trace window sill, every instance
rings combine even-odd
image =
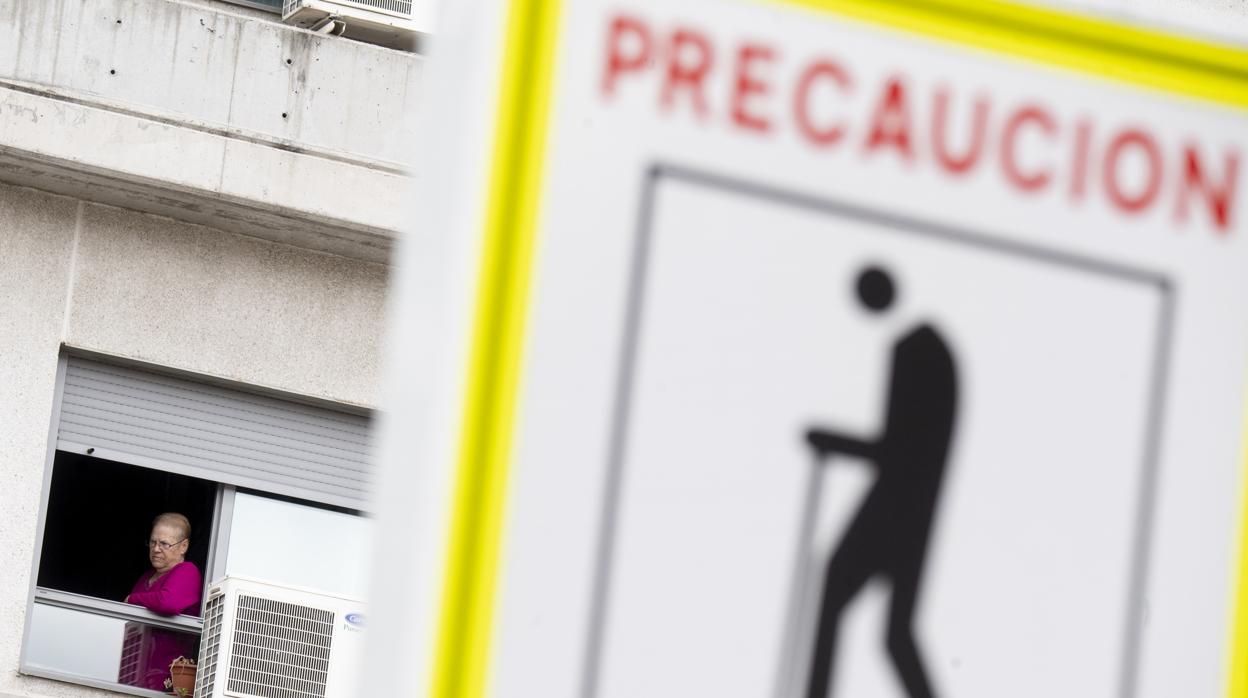
[[[51,680],[105,690],[116,693],[140,696],[147,698],[167,698],[170,694],[163,693],[141,688],[83,677],[35,665],[28,665],[23,663],[19,668],[19,673],[23,675]],[[0,698],[9,698],[8,694],[0,694]]]
[[[186,615],[170,616],[159,615],[139,606],[40,587],[36,587],[34,598],[35,603],[91,612],[97,614],[127,620],[140,621],[147,624],[171,629],[201,632],[203,623],[201,618]]]

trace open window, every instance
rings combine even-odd
[[[368,415],[242,390],[237,387],[78,357],[65,357],[61,362],[21,663],[21,672],[135,695],[160,696],[171,656],[196,656],[202,624],[198,605],[179,615],[164,615],[125,601],[142,573],[152,569],[147,544],[154,516],[167,512],[179,512],[191,522],[192,535],[184,557],[202,573],[201,597],[208,584],[228,574],[362,599],[372,522],[365,517],[368,464]]]
[[[185,558],[202,571],[208,568],[209,544],[219,485],[206,480],[65,452],[56,452],[47,503],[37,587],[102,599],[123,601],[142,572],[149,568],[146,544],[154,517],[165,512],[179,512],[188,517],[192,527],[191,544]]]

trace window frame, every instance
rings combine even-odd
[[[188,615],[162,616],[141,606],[38,586],[39,572],[43,559],[43,546],[57,452],[61,451],[114,461],[131,466],[191,477],[201,477],[142,457],[93,447],[58,438],[69,359],[76,354],[63,345],[58,357],[36,529],[34,539],[18,668],[20,674],[148,698],[165,698],[168,694],[148,689],[33,665],[29,661],[28,653],[35,605],[43,605],[128,621],[134,621],[167,629],[203,633],[203,618]],[[233,523],[235,498],[241,488],[233,484],[214,482],[216,489],[201,594],[204,599],[212,581],[224,577]],[[367,517],[365,512],[248,487],[243,492],[298,502],[304,506],[333,509]],[[94,353],[88,352],[83,356],[98,358]],[[242,0],[237,4],[249,4]]]
[[[202,631],[202,620],[188,616],[167,617],[156,614],[143,607],[66,592],[37,587],[38,575],[43,556],[43,545],[55,458],[58,450],[57,436],[69,357],[63,350],[58,357],[53,401],[50,419],[35,538],[33,542],[32,562],[18,667],[19,674],[39,677],[127,694],[150,698],[167,694],[139,687],[101,680],[67,672],[33,666],[29,662],[28,653],[35,604],[52,606],[125,620],[137,621],[172,629]],[[218,500],[214,512],[220,509],[221,487],[218,485]],[[215,553],[210,544],[210,560]]]

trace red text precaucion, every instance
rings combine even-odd
[[[812,149],[857,149],[865,158],[890,157],[908,167],[931,167],[954,179],[990,168],[1011,188],[1025,195],[1058,194],[1074,205],[1098,196],[1125,217],[1160,210],[1167,212],[1177,226],[1202,225],[1223,236],[1234,231],[1240,154],[1235,147],[1209,148],[1192,137],[1167,147],[1144,120],[1129,126],[1098,128],[1093,105],[1079,116],[1068,117],[1037,99],[1010,104],[995,104],[990,93],[961,96],[948,82],[926,85],[897,70],[870,84],[860,84],[851,59],[826,55],[781,68],[781,47],[761,40],[719,44],[711,33],[688,26],[658,27],[635,15],[618,14],[609,18],[599,88],[607,102],[639,96],[654,100],[657,110],[705,124],[718,123],[744,135],[767,138],[786,128]]]

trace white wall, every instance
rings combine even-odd
[[[108,693],[17,674],[47,450],[57,356],[62,344],[341,403],[375,406],[390,245],[402,227],[423,59],[413,54],[285,27],[274,15],[211,0],[0,0],[0,215],[0,697],[104,695]]]
[[[63,340],[70,345],[346,403],[370,406],[376,404],[376,379],[387,267],[305,250],[110,207],[84,204]]]
[[[387,266],[305,250],[158,217],[0,184],[0,697],[113,695],[105,692],[17,675],[17,671],[48,440],[57,357],[60,343],[295,393],[362,406],[375,406]]]

